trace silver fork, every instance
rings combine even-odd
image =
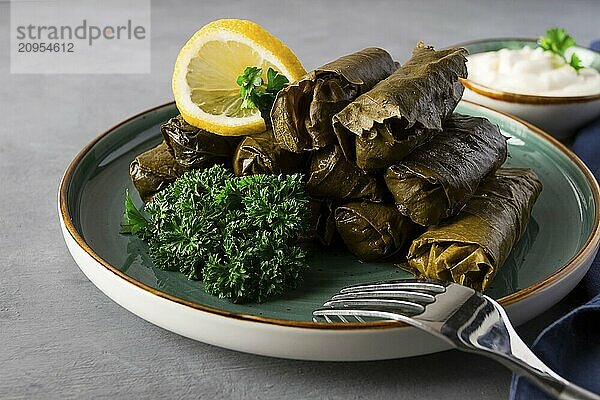
[[[552,370],[536,357],[515,332],[503,308],[494,300],[472,289],[453,283],[447,283],[431,280],[420,280],[408,279],[350,286],[343,289],[313,313],[314,318],[320,317],[329,322],[349,322],[347,317],[352,317],[360,322],[364,322],[364,317],[381,318],[405,322],[443,339],[459,350],[477,353],[495,359],[517,373],[526,375],[533,382],[553,397],[563,400],[571,399],[600,400],[599,396],[567,381]]]

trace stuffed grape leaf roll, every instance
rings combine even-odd
[[[219,163],[229,163],[240,138],[217,135],[191,125],[186,122],[181,115],[172,118],[161,126],[161,132],[169,151],[177,162],[185,168],[194,169],[206,167]]]
[[[344,158],[340,148],[334,145],[328,148],[317,151],[312,156],[307,187],[308,192],[311,196],[333,200],[368,199],[374,201],[382,201],[385,191],[384,184],[375,177],[364,172]]]
[[[271,113],[271,118],[276,139],[281,146],[292,152],[312,151],[333,144],[335,139],[331,123],[332,116],[361,94],[371,89],[375,84],[388,76],[398,67],[386,50],[376,48],[368,48],[342,57],[310,72],[296,82],[286,87],[277,94]]]
[[[407,265],[400,265],[417,276],[456,282],[480,291],[485,290],[525,230],[533,207],[542,189],[542,184],[536,174],[530,169],[518,168],[500,169],[485,179],[476,193],[458,215],[436,227],[431,227],[411,243]]]
[[[355,161],[357,166],[366,171],[373,171],[386,168],[404,158],[418,147],[428,142],[437,132],[434,130],[421,127],[414,127],[410,129],[403,129],[398,121],[391,121],[385,124],[376,124],[367,137],[355,137]],[[351,158],[353,158],[352,153],[348,152]]]
[[[260,174],[287,174],[300,172],[303,156],[299,154],[289,152],[278,146],[274,140],[272,130],[269,130],[265,132],[257,135],[247,136],[239,143],[233,157],[233,169],[236,176]]]
[[[311,213],[311,217],[309,221],[309,225],[307,231],[301,235],[301,239],[308,240],[316,239],[322,244],[326,246],[330,245],[333,239],[336,229],[335,224],[334,205],[332,200],[311,198],[309,202],[309,206]]]
[[[485,176],[493,172],[503,164],[507,156],[506,138],[502,135],[498,127],[484,118],[454,114],[444,122],[443,131],[438,133],[427,143],[419,147],[401,161],[387,169],[385,176],[385,181],[396,202],[398,209],[417,223],[425,226],[436,225],[443,219],[457,214],[474,193]]]
[[[335,212],[336,228],[349,251],[363,261],[376,261],[397,256],[400,251],[414,236],[416,225],[406,217],[399,213],[393,205],[363,201],[364,202],[352,202],[337,208]]]
[[[163,189],[169,184],[182,175],[187,169],[175,161],[169,150],[164,140],[161,144],[137,156],[130,165],[130,177],[141,198],[145,202],[150,201],[153,195]]]
[[[346,157],[356,161],[362,169],[369,169],[389,165],[405,156],[417,145],[424,143],[431,137],[431,131],[442,131],[442,121],[452,114],[462,95],[464,88],[458,79],[467,77],[466,49],[456,48],[438,51],[420,42],[416,46],[410,59],[387,78],[379,82],[369,91],[361,95],[333,117],[333,124],[335,133]],[[380,149],[386,143],[389,151],[372,155],[363,153]],[[372,150],[364,141],[375,141],[382,141]],[[380,160],[380,165],[371,165],[368,160]]]

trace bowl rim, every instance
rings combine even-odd
[[[83,251],[100,266],[111,272],[119,278],[146,292],[162,298],[199,311],[222,317],[251,322],[295,328],[304,328],[331,331],[342,330],[347,331],[377,329],[393,329],[410,327],[406,323],[394,321],[376,321],[359,324],[329,323],[289,320],[236,313],[188,301],[149,286],[130,277],[97,254],[85,240],[75,225],[73,217],[69,210],[68,200],[74,176],[82,161],[94,146],[117,129],[151,112],[175,105],[175,102],[168,102],[143,111],[120,122],[102,133],[80,150],[69,164],[60,182],[58,193],[59,216],[64,224],[66,231]],[[589,236],[579,250],[557,270],[542,280],[501,298],[497,301],[505,307],[522,300],[528,299],[531,295],[557,283],[581,266],[582,262],[592,254],[600,240],[600,185],[590,170],[580,158],[562,143],[547,133],[533,125],[512,115],[466,100],[461,100],[471,105],[489,110],[522,124],[540,137],[553,145],[569,159],[581,171],[590,187],[595,207],[594,219]]]
[[[592,95],[572,96],[551,96],[523,94],[499,90],[483,85],[466,78],[459,78],[464,87],[476,93],[493,99],[511,103],[516,103],[538,105],[586,103],[600,99],[600,92]],[[481,43],[499,41],[516,41],[537,43],[537,39],[520,37],[500,37],[496,38],[478,39],[459,43],[451,47],[463,47]],[[577,45],[576,47],[582,48],[595,53],[600,57],[600,51],[595,50],[584,46]]]

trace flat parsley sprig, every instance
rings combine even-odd
[[[256,67],[246,67],[243,74],[238,77],[236,82],[240,87],[240,95],[242,99],[242,103],[241,107],[247,109],[259,109],[263,115],[268,115],[275,99],[277,92],[287,86],[289,81],[286,77],[273,69],[270,66],[267,71],[267,82],[265,83],[262,77],[262,68]]]
[[[565,53],[568,48],[576,45],[575,41],[563,28],[551,28],[546,31],[546,36],[539,37],[538,42],[539,46],[546,51],[549,51],[559,56],[568,64],[577,71],[584,68],[579,57],[574,53],[572,53],[570,59],[567,59]]]

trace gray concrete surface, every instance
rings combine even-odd
[[[348,52],[370,45],[383,46],[400,60],[406,59],[414,43],[421,38],[439,47],[476,38],[500,36],[538,36],[547,26],[565,26],[582,44],[599,37],[600,2],[555,0],[523,1],[267,1],[202,1],[162,2],[155,0],[152,5],[152,73],[141,75],[10,75],[8,62],[9,2],[0,3],[0,399],[154,398],[345,399],[359,398],[432,399],[507,399],[510,375],[503,367],[482,358],[453,351],[409,359],[361,363],[325,363],[282,360],[239,353],[195,342],[147,323],[109,300],[86,279],[72,260],[61,238],[56,208],[56,194],[61,174],[77,151],[99,133],[128,116],[171,99],[170,82],[173,63],[181,45],[196,29],[215,18],[232,17],[254,19],[292,47],[308,69]],[[575,292],[552,309],[519,330],[529,342],[548,323],[581,300]]]

